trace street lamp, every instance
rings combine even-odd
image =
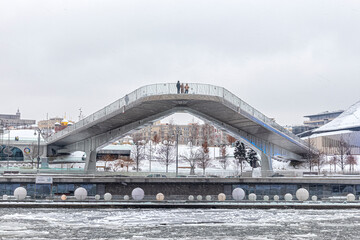
[[[34,135],[38,134],[38,140],[37,153],[38,157],[37,155],[37,169],[39,169],[40,157],[40,141],[41,129],[37,128],[34,133]]]
[[[181,131],[178,129],[176,131],[176,178],[178,175],[178,143],[179,135],[182,135]]]

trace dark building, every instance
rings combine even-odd
[[[19,110],[20,109],[18,109],[15,115],[5,114],[0,114],[0,126],[3,127],[7,127],[5,128],[12,127],[30,126],[36,123],[36,121],[34,120],[29,120],[21,119],[21,114]]]
[[[304,116],[305,117],[310,119],[306,121],[304,121],[304,125],[306,126],[315,127],[319,127],[324,125],[331,121],[337,117],[342,113],[345,111],[343,110],[337,110],[339,111],[334,111],[330,112],[328,111],[316,114]]]

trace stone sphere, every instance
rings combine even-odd
[[[17,200],[24,200],[27,194],[27,190],[25,188],[21,187],[17,187],[14,191],[14,195]]]
[[[255,195],[257,194],[251,193],[251,195],[250,193],[248,197],[250,201],[256,201],[257,196]]]
[[[104,196],[104,200],[106,201],[110,201],[112,198],[112,194],[108,193],[105,193]]]
[[[79,200],[85,200],[87,197],[87,190],[84,188],[80,187],[76,189],[74,193],[76,199]]]
[[[305,189],[305,188],[301,188],[297,190],[296,193],[296,198],[300,201],[304,201],[308,200],[309,196],[309,194],[308,190]]]
[[[156,200],[159,201],[163,201],[164,199],[164,194],[160,193],[159,192],[156,196]]]
[[[191,194],[188,198],[189,201],[193,201],[194,200],[194,196],[192,195]]]
[[[211,201],[212,199],[213,198],[209,195],[207,195],[206,198],[207,201]]]
[[[224,193],[220,193],[218,196],[218,200],[221,201],[225,201],[226,199],[226,195]]]
[[[133,188],[132,194],[132,198],[137,201],[139,201],[143,199],[144,197],[144,193],[143,189],[139,188],[135,188],[134,190]]]
[[[317,201],[317,195],[316,197],[315,195],[311,197],[312,201]]]
[[[265,195],[263,198],[264,201],[269,201],[269,196]]]
[[[244,199],[245,197],[245,191],[241,188],[235,188],[232,192],[232,196],[234,200],[239,201]]]
[[[127,195],[125,195],[124,198],[125,201],[127,201],[131,198]]]
[[[349,202],[354,201],[355,201],[356,198],[355,195],[350,193],[350,194],[347,195],[347,201],[351,201]]]
[[[67,196],[66,195],[62,195],[61,198],[62,202],[63,201],[67,200]]]
[[[101,199],[101,196],[97,194],[96,196],[95,194],[95,200],[97,200],[97,201]]]
[[[273,199],[275,200],[273,201],[279,201],[279,199],[280,199],[278,195],[274,195]]]
[[[292,194],[288,193],[287,194],[286,193],[284,197],[285,201],[292,201],[293,197]]]
[[[197,198],[198,201],[201,201],[202,200],[202,196],[200,195],[198,195]]]

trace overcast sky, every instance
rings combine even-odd
[[[360,1],[331,0],[289,1],[251,0],[247,1],[175,0],[154,1],[150,0],[109,1],[72,1],[0,0],[0,71],[1,93],[0,113],[14,114],[19,106],[23,118],[40,120],[46,118],[46,112],[50,117],[67,115],[70,119],[77,120],[80,106],[86,116],[140,87],[151,83],[174,82],[178,81],[204,83],[223,86],[254,107],[283,125],[302,123],[304,115],[330,110],[345,109],[360,99]]]

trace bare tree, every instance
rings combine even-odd
[[[209,149],[207,141],[206,141],[202,144],[201,148],[198,149],[196,153],[196,157],[198,158],[198,163],[197,163],[199,167],[203,169],[203,175],[205,175],[206,167],[207,169],[210,165],[211,167],[211,160],[209,156]]]
[[[129,166],[133,165],[134,163],[135,162],[131,159],[126,157],[127,158],[121,159],[117,159],[114,165],[113,170],[116,171],[117,171],[125,167],[126,167],[126,171],[128,172]]]
[[[198,123],[192,123],[189,128],[190,132],[189,130],[189,140],[192,146],[197,146],[199,145],[200,135],[199,137],[200,128]]]
[[[334,156],[329,160],[330,168],[330,173],[331,171],[331,165],[335,166],[334,167],[334,171],[336,174],[336,167],[338,163],[338,158],[335,156]]]
[[[134,144],[131,151],[131,159],[135,162],[136,166],[136,170],[137,172],[139,171],[139,167],[140,163],[144,158],[145,156],[144,149],[145,145],[144,145],[143,141],[141,141],[139,137],[135,135],[134,139],[133,137],[133,142]]]
[[[113,161],[117,158],[113,158],[115,157],[109,154],[105,154],[107,155],[102,156],[101,160],[105,162],[104,167],[104,171],[110,170],[109,169],[107,166],[107,163],[111,161]]]
[[[166,174],[168,171],[168,166],[175,161],[175,156],[176,156],[175,152],[175,148],[174,144],[170,141],[168,140],[164,140],[164,142],[158,146],[157,151],[158,156],[157,156],[160,163],[164,164],[166,167]]]
[[[355,155],[349,154],[347,157],[346,161],[346,165],[349,165],[349,169],[351,173],[354,172],[355,168],[355,165],[357,165],[357,159],[353,156]]]
[[[155,146],[157,144],[160,142],[160,138],[158,134],[156,132],[152,138],[152,140]]]
[[[220,161],[221,166],[225,171],[226,169],[229,164],[228,156],[227,151],[226,145],[224,144],[220,146],[220,158],[219,163]]]
[[[195,170],[197,163],[197,157],[196,150],[192,144],[190,142],[189,144],[189,149],[184,153],[180,154],[180,158],[186,162],[189,163],[190,167],[190,175],[195,175]]]
[[[315,143],[313,138],[308,137],[306,141],[307,152],[306,154],[307,164],[308,162],[310,172],[312,172],[313,168],[313,167],[316,163],[316,160],[318,156],[318,150],[315,146]]]
[[[227,135],[227,140],[229,145],[231,145],[236,142],[236,140],[233,136],[229,135]]]
[[[348,156],[350,153],[350,148],[348,142],[342,137],[341,137],[336,147],[336,152],[338,160],[338,165],[339,163],[342,172],[344,172],[345,164],[346,164],[346,160]]]

